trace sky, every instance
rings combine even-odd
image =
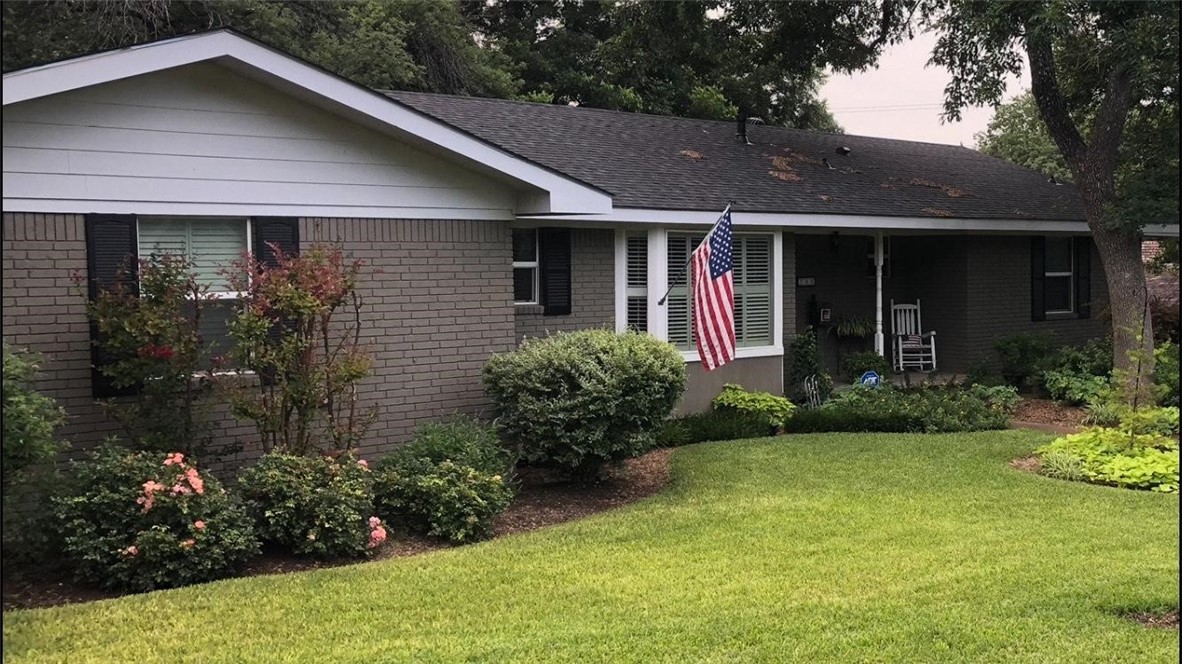
[[[880,58],[879,67],[850,75],[832,74],[821,90],[821,97],[827,100],[830,110],[847,134],[874,136],[975,147],[974,135],[986,129],[993,112],[991,107],[972,107],[964,109],[962,121],[955,123],[941,122],[943,90],[950,79],[948,72],[941,67],[926,65],[936,40],[935,33],[917,34],[915,39],[892,47]],[[1020,79],[1010,79],[1004,99],[1010,99],[1029,87],[1029,76],[1024,70]]]

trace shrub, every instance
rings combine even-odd
[[[1172,493],[1178,493],[1179,471],[1179,459],[1178,440],[1151,434],[1136,434],[1110,428],[1094,428],[1083,432],[1059,438],[1035,452],[1045,457],[1053,453],[1061,453],[1075,456],[1080,460],[1082,477],[1087,481],[1121,487]]]
[[[1026,386],[1037,370],[1039,363],[1051,350],[1051,340],[1045,335],[1029,333],[1020,333],[998,339],[994,345],[1000,361],[1002,375],[1010,385],[1020,388]]]
[[[229,326],[234,345],[231,354],[238,366],[255,371],[263,379],[259,385],[232,379],[228,385],[234,414],[254,422],[264,451],[280,450],[298,454],[319,454],[329,449],[352,450],[377,413],[373,409],[359,410],[357,383],[370,374],[371,360],[360,345],[361,301],[355,289],[363,263],[346,260],[340,247],[316,244],[298,255],[286,255],[275,246],[275,264],[267,264],[254,255],[236,264],[229,274],[231,287],[245,294]]]
[[[932,387],[909,390],[901,390],[888,387],[871,388],[856,386],[840,393],[815,411],[798,411],[788,425],[789,430],[795,432],[949,432],[999,429],[1006,428],[1017,401],[1015,388],[974,386],[967,389],[951,387]]]
[[[493,474],[446,459],[436,463],[426,458],[399,457],[379,464],[374,482],[376,508],[380,516],[415,531],[461,543],[487,538],[493,534],[494,521],[509,505],[514,495],[513,489],[500,474]]]
[[[1175,407],[1146,407],[1137,409],[1127,408],[1121,411],[1117,428],[1128,433],[1140,435],[1179,436],[1179,409]]]
[[[52,499],[56,527],[64,534],[62,555],[79,581],[111,589],[145,591],[207,581],[229,576],[260,549],[248,515],[211,476],[201,474],[179,453],[136,452],[108,445],[83,461],[72,464],[70,480],[63,491]]]
[[[1077,405],[1088,403],[1102,396],[1109,388],[1111,383],[1110,376],[1112,368],[1112,343],[1110,337],[1091,341],[1079,346],[1065,346],[1058,349],[1041,362],[1041,384],[1051,398]]]
[[[583,478],[597,473],[605,463],[635,456],[650,448],[653,437],[683,394],[686,381],[685,363],[675,347],[645,334],[631,333],[617,334],[604,330],[589,330],[527,340],[516,351],[491,357],[484,369],[484,383],[493,401],[502,432],[526,461],[557,466]]]
[[[658,435],[658,441],[662,446],[671,447],[709,441],[733,440],[763,437],[773,433],[772,428],[764,415],[746,411],[727,409],[706,412],[682,416],[668,420]]]
[[[850,353],[844,356],[841,362],[841,369],[843,377],[849,382],[856,382],[866,371],[875,371],[879,376],[888,377],[890,370],[889,360],[873,351]]]
[[[13,350],[4,342],[3,347],[3,381],[2,385],[3,403],[2,419],[3,471],[3,485],[6,490],[14,476],[30,466],[54,459],[63,446],[56,438],[54,432],[65,421],[65,411],[51,398],[37,392],[33,386],[39,368],[37,356],[27,352]]]
[[[825,369],[816,329],[811,328],[793,338],[789,343],[789,354],[791,362],[789,374],[789,394],[799,403],[806,398],[803,387],[805,380],[811,376],[816,376],[821,399],[827,399],[832,390],[833,384],[832,379]]]
[[[1046,451],[1041,458],[1041,467],[1039,471],[1043,475],[1057,479],[1072,481],[1083,481],[1085,477],[1083,471],[1083,460],[1074,454],[1063,450],[1056,450]]]
[[[987,360],[977,360],[967,369],[965,383],[972,385],[993,386],[1006,385],[1006,380],[994,371]]]
[[[426,459],[436,465],[444,461],[451,461],[461,466],[467,466],[491,475],[511,475],[516,460],[510,450],[501,445],[494,427],[469,416],[460,416],[448,421],[425,424],[418,428],[410,442],[395,449],[378,464],[381,468],[412,459]]]
[[[1161,392],[1159,402],[1161,406],[1179,407],[1179,344],[1165,340],[1155,348],[1155,381]]]
[[[777,429],[784,427],[796,408],[787,398],[760,391],[748,392],[739,385],[733,384],[725,384],[723,390],[712,400],[712,405],[715,410],[732,410],[753,413],[763,416],[768,426]]]
[[[209,417],[215,396],[208,381],[194,379],[194,375],[215,368],[209,346],[202,341],[202,320],[214,302],[208,286],[202,283],[187,260],[169,255],[138,260],[136,277],[122,270],[116,283],[87,302],[87,316],[98,332],[97,349],[110,360],[98,367],[114,388],[135,390],[136,398],[110,399],[103,402],[104,408],[123,428],[131,444],[138,449],[166,452],[174,449],[198,458],[208,453],[212,440]]]
[[[1102,396],[1110,386],[1110,381],[1108,377],[1057,370],[1048,370],[1043,372],[1043,384],[1046,391],[1051,398],[1074,405],[1079,405],[1091,402]]]
[[[239,486],[249,511],[256,521],[259,535],[264,542],[281,546],[298,555],[324,558],[362,555],[371,547],[370,535],[381,526],[368,521],[374,512],[370,472],[364,463],[347,454],[339,459],[319,456],[311,457],[271,452],[241,474]]]

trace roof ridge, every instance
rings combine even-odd
[[[578,105],[574,106],[514,99],[405,90],[387,90],[377,90],[384,95],[395,98],[395,95],[403,94],[452,99],[469,99],[488,102],[560,109],[569,109],[580,112],[591,112],[605,114],[618,114],[683,122],[734,125],[735,120],[716,120],[609,109]],[[766,124],[749,126],[779,131],[827,136],[841,137],[917,145],[927,145],[954,150],[959,149],[981,154],[979,150],[961,145],[866,135],[831,132]]]

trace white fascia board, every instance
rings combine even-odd
[[[214,32],[163,41],[79,58],[5,74],[3,78],[3,105],[10,104],[199,62],[228,60],[298,89],[330,106],[341,106],[378,122],[398,134],[405,134],[522,183],[549,192],[547,204],[542,204],[538,197],[523,197],[523,214],[547,213],[557,215],[611,213],[613,200],[608,193],[516,156],[382,95],[272,49],[229,32]]]
[[[195,216],[263,216],[352,218],[499,221],[511,221],[515,218],[510,210],[433,207],[404,207],[400,208],[364,206],[286,205],[240,203],[112,201],[49,199],[3,198],[4,212],[18,212],[60,214],[83,214],[90,213]]]
[[[854,229],[1005,232],[1012,233],[1088,233],[1087,222],[1032,220],[1001,220],[919,217],[903,217],[782,213],[765,213],[732,211],[732,223],[736,226],[752,227]],[[617,207],[610,214],[587,216],[584,221],[626,224],[677,224],[710,226],[716,222],[720,211],[625,208]]]

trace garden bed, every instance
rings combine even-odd
[[[627,461],[609,470],[605,479],[597,484],[581,484],[556,481],[552,474],[540,469],[526,468],[521,470],[519,477],[521,484],[517,497],[496,522],[495,538],[533,530],[585,517],[633,502],[658,493],[668,482],[670,449],[659,449]],[[77,584],[60,575],[32,569],[6,570],[3,581],[3,609],[34,608],[93,601],[120,596],[121,593],[104,591]],[[441,539],[397,533],[369,559],[316,560],[275,553],[268,553],[249,563],[240,576],[279,574],[415,555],[454,546]]]
[[[1014,425],[1019,427],[1044,429],[1056,433],[1068,433],[1077,431],[1082,425],[1082,421],[1085,415],[1084,409],[1060,403],[1047,399],[1025,396],[1019,402],[1013,418]]]

